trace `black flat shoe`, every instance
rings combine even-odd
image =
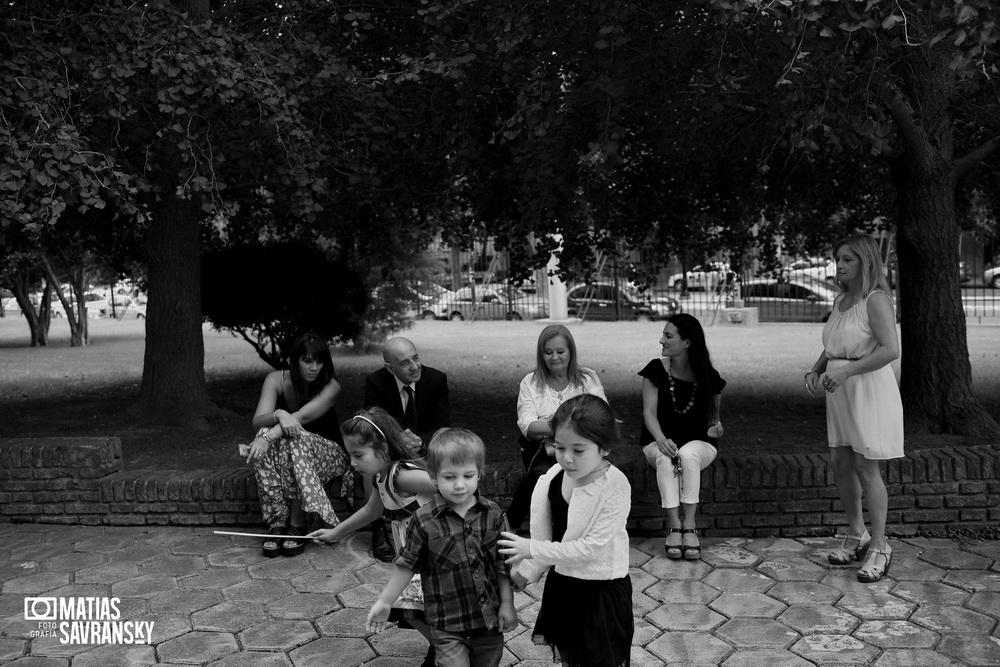
[[[281,545],[281,555],[289,557],[300,555],[305,550],[306,540],[284,539]],[[304,535],[302,528],[289,525],[286,530],[287,535],[299,536]]]
[[[271,558],[281,555],[280,539],[276,538],[266,538],[262,544],[262,552],[264,557]],[[284,527],[278,526],[272,526],[268,531],[268,535],[284,535],[286,531]]]

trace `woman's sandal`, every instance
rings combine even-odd
[[[828,555],[828,562],[833,565],[846,565],[855,560],[861,562],[863,562],[868,552],[871,542],[871,538],[867,530],[860,536],[848,536],[844,538],[839,549],[835,550]],[[847,546],[849,541],[857,542],[857,546],[852,549]]]
[[[681,544],[672,545],[665,541],[665,546],[666,556],[670,559],[677,560],[683,558],[683,549]],[[683,531],[679,528],[668,528],[667,533],[667,539],[668,541],[671,534],[679,534]]]
[[[300,555],[305,550],[306,540],[286,539],[281,542],[281,555],[288,557]],[[286,530],[286,535],[300,536],[304,535],[303,529],[297,526],[289,525]]]
[[[278,556],[282,553],[279,539],[275,538],[266,538],[262,544],[262,552],[264,557],[271,558]],[[275,525],[268,530],[268,535],[284,535],[286,531],[284,527]]]
[[[682,545],[682,550],[683,558],[687,560],[696,560],[700,559],[701,551],[700,543],[697,545]],[[697,540],[698,533],[696,529],[682,529],[681,531],[683,540],[683,534],[693,534]]]
[[[869,552],[868,557],[864,564],[857,574],[858,581],[865,583],[873,583],[879,581],[888,573],[892,557],[892,551],[887,544],[885,549],[872,548]],[[880,556],[884,561],[884,565],[879,566],[879,560]]]

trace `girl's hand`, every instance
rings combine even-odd
[[[274,412],[274,416],[278,419],[278,423],[281,427],[283,435],[290,438],[294,438],[301,434],[302,429],[301,425],[297,419],[285,410],[279,409]]]
[[[268,443],[263,438],[257,437],[251,444],[247,460],[248,464],[263,457],[266,453],[268,449]]]
[[[381,632],[386,626],[391,608],[391,606],[379,599],[372,606],[368,614],[366,622],[366,631],[376,633]]]
[[[509,557],[505,562],[511,565],[515,565],[523,560],[531,558],[530,545],[530,540],[519,537],[515,534],[510,532],[501,532],[501,537],[505,539],[498,540],[499,553]]]
[[[848,378],[846,374],[839,370],[824,374],[822,381],[825,391],[832,394],[836,391],[836,389],[844,384]]]
[[[671,439],[667,439],[661,442],[657,440],[656,444],[660,452],[665,456],[672,458],[677,455],[677,446]]]
[[[322,542],[328,544],[338,541],[340,539],[335,535],[336,529],[334,528],[330,528],[328,529],[318,529],[306,535],[305,538],[313,540],[317,542]]]
[[[511,587],[514,592],[521,592],[525,590],[528,584],[527,579],[518,572],[511,572],[510,579]]]
[[[820,379],[819,373],[812,371],[805,375],[804,381],[806,390],[811,398],[815,398],[815,392]]]
[[[721,422],[716,422],[709,427],[707,431],[707,436],[715,438],[719,438],[723,436],[724,430],[722,426]]]

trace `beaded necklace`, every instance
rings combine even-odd
[[[668,377],[671,400],[675,413],[680,414],[686,414],[694,405],[697,388],[697,382],[695,379],[690,399],[687,405],[682,410],[678,409],[675,398],[675,385],[673,376],[668,370]]]

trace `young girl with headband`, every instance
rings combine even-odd
[[[403,548],[408,520],[417,508],[431,501],[437,490],[422,459],[414,458],[406,435],[396,420],[382,408],[375,407],[361,412],[342,423],[341,430],[351,465],[365,477],[371,478],[374,490],[365,506],[333,528],[316,530],[305,537],[325,542],[334,542],[380,518],[390,521],[396,554]],[[418,630],[430,641],[430,628],[423,620],[423,599],[420,578],[416,575],[396,602],[389,620],[400,622],[400,627],[411,627]],[[434,657],[429,653],[423,664],[434,665]]]

